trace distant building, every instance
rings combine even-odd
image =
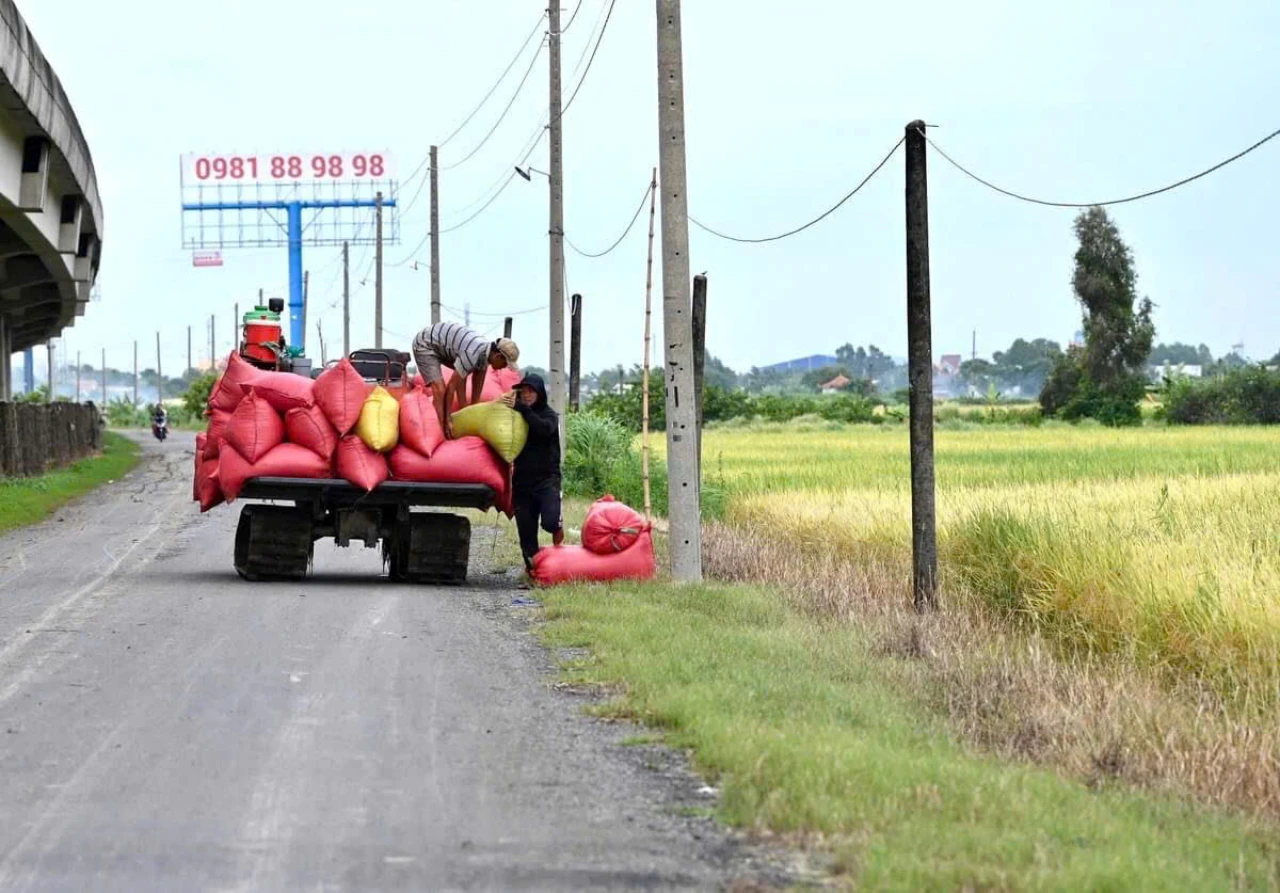
[[[838,375],[829,381],[824,383],[819,386],[821,393],[826,394],[834,394],[844,390],[851,384],[851,380],[843,375]]]
[[[1069,343],[1069,347],[1083,348],[1085,345],[1084,334],[1082,330],[1079,330],[1074,333],[1072,338]]]
[[[935,372],[938,376],[947,377],[953,377],[959,374],[962,361],[962,355],[957,354],[941,355],[939,362],[935,367]]]
[[[761,367],[761,371],[786,373],[810,371],[828,366],[837,365],[839,361],[835,356],[823,355],[810,356]]]

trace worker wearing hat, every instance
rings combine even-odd
[[[452,438],[451,411],[455,402],[463,406],[479,403],[488,369],[514,368],[518,360],[519,350],[515,342],[507,338],[489,340],[464,325],[454,322],[438,322],[420,331],[413,341],[412,350],[419,373],[430,388],[441,425],[446,437]],[[449,366],[455,373],[446,386],[441,366]],[[466,381],[471,379],[470,400],[467,393]]]

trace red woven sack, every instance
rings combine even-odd
[[[306,408],[314,405],[314,382],[309,378],[288,372],[261,372],[259,377],[250,385],[245,385],[246,392],[251,387],[282,415],[293,408]]]
[[[385,456],[367,446],[361,438],[355,435],[345,435],[339,442],[336,454],[336,470],[339,477],[366,491],[371,491],[388,478],[390,473],[387,460]]]
[[[418,453],[403,443],[394,448],[387,456],[392,478],[396,480],[415,482],[424,482],[428,480],[428,458]]]
[[[230,413],[236,408],[244,395],[244,385],[252,385],[265,373],[242,359],[234,350],[228,357],[225,372],[215,385],[209,400],[209,409]]]
[[[580,546],[554,546],[541,549],[534,555],[532,577],[536,582],[547,585],[576,581],[599,582],[629,579],[643,580],[652,578],[657,570],[650,530],[641,533],[632,547],[624,551],[606,555],[596,554]]]
[[[218,459],[208,459],[200,462],[195,481],[196,497],[199,503],[201,513],[206,512],[220,504],[225,500],[220,487],[219,476],[219,467],[220,463]]]
[[[246,481],[258,477],[289,477],[315,479],[325,479],[331,475],[331,463],[305,447],[288,443],[282,443],[269,452],[257,463],[250,463],[229,445],[221,451],[219,458],[218,477],[224,496],[228,502],[234,501],[239,495]]]
[[[319,406],[291,409],[286,413],[284,421],[287,441],[308,448],[327,461],[332,458],[338,444],[338,435]]]
[[[315,403],[320,407],[331,424],[340,436],[349,434],[356,424],[365,401],[374,387],[365,381],[345,356],[340,362],[321,373],[316,380],[313,391]]]
[[[476,436],[467,436],[443,442],[427,461],[427,481],[446,483],[480,483],[491,487],[498,495],[506,491],[509,474],[507,465],[493,451],[484,440]]]
[[[612,495],[606,495],[592,504],[585,516],[581,530],[581,542],[583,547],[594,553],[602,555],[625,551],[637,541],[641,532],[649,528],[643,517],[628,505],[616,501]]]
[[[255,388],[250,386],[246,395],[230,418],[225,430],[224,442],[235,450],[250,463],[256,463],[271,450],[283,442],[285,434],[283,421],[279,414]]]
[[[213,459],[218,457],[226,432],[226,428],[231,416],[231,412],[214,409],[209,411],[209,422],[202,457],[206,459]]]
[[[207,439],[207,435],[199,432],[196,436],[196,446],[194,454],[194,466],[192,482],[192,496],[193,500],[199,500],[198,484],[200,468]]]
[[[445,438],[430,393],[420,388],[415,388],[400,400],[399,440],[422,456],[429,458]]]

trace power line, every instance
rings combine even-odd
[[[604,251],[597,253],[588,253],[578,248],[566,235],[564,240],[575,253],[587,258],[600,258],[610,253],[620,245],[630,232],[643,210],[652,190],[652,183],[648,184],[640,202],[634,214],[623,233]]]
[[[436,146],[441,147],[446,145],[461,132],[493,95],[521,56],[523,55],[529,44],[540,28],[546,15],[545,11],[537,20],[534,27],[511,60],[500,76],[480,102],[452,133]]]
[[[441,235],[452,232],[465,226],[474,220],[486,211],[506,189],[510,184],[518,175],[515,171],[512,171],[500,189],[473,214],[459,223],[446,228],[441,229]]]
[[[568,22],[561,30],[562,35],[568,32],[582,7],[583,0],[579,0]]]
[[[478,144],[464,157],[457,162],[441,167],[442,172],[452,170],[464,164],[476,155],[494,134],[513,106],[520,93],[527,82],[541,54],[542,46],[541,43],[533,56],[527,69],[508,103],[490,129]]]
[[[470,312],[472,316],[504,318],[510,316],[518,316],[548,310],[547,304],[541,304],[528,308],[519,310],[498,312],[487,312],[472,310]],[[442,304],[442,308],[457,314],[468,312],[464,309]]]
[[[1199,179],[1224,167],[1254,151],[1280,134],[1278,129],[1236,154],[1200,172],[1163,187],[1123,198],[1106,201],[1085,203],[1050,201],[1027,196],[999,187],[968,170],[952,158],[927,136],[924,137],[931,147],[952,165],[967,176],[990,189],[1007,196],[1026,202],[1049,207],[1082,208],[1123,204],[1140,200],[1171,191]]]
[[[786,232],[772,236],[760,238],[747,238],[731,236],[713,229],[697,220],[692,215],[688,216],[689,221],[710,234],[729,241],[744,243],[762,243],[780,240],[799,233],[813,226],[832,214],[856,194],[885,166],[905,140],[904,137],[899,139],[872,171],[855,187],[834,205],[817,217],[802,225]]]
[[[610,0],[609,6],[604,19],[604,23],[597,38],[586,67],[582,75],[557,119],[562,119],[573,103],[588,75],[607,29],[616,0]]]

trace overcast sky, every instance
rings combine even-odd
[[[1280,5],[1271,0],[1034,3],[991,0],[873,4],[810,0],[690,0],[683,11],[690,213],[737,236],[764,236],[804,223],[858,183],[917,116],[939,126],[931,135],[956,159],[1007,188],[1051,199],[1094,202],[1156,187],[1218,162],[1280,126]],[[288,279],[285,249],[225,250],[223,268],[195,269],[180,240],[178,158],[184,152],[333,152],[387,146],[403,177],[470,112],[527,36],[542,8],[538,0],[221,0],[199,3],[164,0],[20,0],[21,11],[63,82],[90,143],[105,208],[105,244],[99,283],[102,297],[68,334],[68,348],[126,367],[135,336],[147,344],[163,329],[167,370],[184,366],[186,325],[204,345],[207,316],[217,314],[221,353],[229,349],[233,302],[248,306],[260,286],[284,296]],[[905,355],[902,154],[859,195],[819,226],[777,244],[737,246],[692,230],[692,267],[710,276],[708,349],[739,370],[832,349],[847,341]],[[1179,191],[1112,211],[1136,258],[1140,290],[1156,302],[1157,339],[1205,342],[1219,355],[1241,340],[1247,354],[1264,359],[1279,350],[1280,138],[1237,163]],[[1080,320],[1070,289],[1073,212],[1023,204],[983,189],[931,155],[929,172],[934,353],[968,352],[974,328],[980,356],[1005,347],[1017,336],[1069,339]],[[652,0],[618,0],[593,68],[565,121],[566,233],[581,249],[598,252],[620,235],[657,161],[655,14]],[[442,302],[456,308],[470,302],[475,327],[486,332],[517,309],[515,333],[527,362],[545,366],[547,355],[547,185],[518,179],[474,222],[442,237]],[[619,250],[597,261],[566,252],[570,289],[586,295],[584,367],[637,363],[642,347],[645,246],[643,217]],[[537,129],[548,98],[545,54],[506,120],[473,160],[440,176],[442,227],[455,223],[507,172]],[[405,264],[385,273],[388,343],[399,343],[429,321],[428,273]],[[311,346],[318,316],[332,345],[340,339],[338,248],[310,248],[304,262],[312,272]],[[504,106],[528,61],[520,61],[492,101],[440,155],[443,165],[473,149]],[[565,95],[578,80],[571,76],[609,0],[586,0],[564,40]],[[388,264],[404,259],[427,233],[425,198],[401,222],[401,244],[386,249]],[[353,343],[372,344],[372,276],[353,300]],[[354,286],[367,266],[365,249],[353,249]],[[529,161],[546,170],[545,141]]]

